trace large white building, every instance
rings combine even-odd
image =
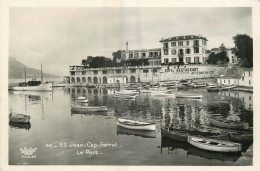
[[[205,63],[206,61],[207,41],[208,41],[205,37],[192,35],[188,35],[186,36],[180,36],[172,37],[165,39],[161,38],[163,39],[160,40],[162,49],[161,56],[161,63],[166,64],[172,63],[173,64],[178,62],[182,63],[183,61],[185,64],[196,63]]]

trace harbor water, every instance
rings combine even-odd
[[[30,124],[21,124],[9,123],[9,164],[14,165],[154,165],[184,165],[234,165],[241,155],[240,153],[223,153],[211,152],[196,148],[186,143],[168,139],[161,136],[161,127],[172,127],[183,130],[189,130],[206,127],[219,129],[210,125],[208,118],[209,115],[223,116],[225,118],[234,118],[243,122],[248,122],[250,127],[253,127],[253,93],[235,91],[207,92],[205,88],[191,89],[182,90],[181,93],[198,94],[203,95],[203,99],[199,100],[178,99],[173,96],[153,96],[148,93],[139,93],[135,99],[116,99],[114,96],[116,89],[73,87],[67,87],[63,88],[56,88],[51,92],[23,92],[9,91],[9,107],[10,111],[29,115],[31,117]],[[156,131],[135,131],[117,127],[117,117],[140,121],[151,122],[156,122]],[[89,101],[88,106],[107,106],[108,112],[92,112],[83,114],[71,111],[71,106],[79,103],[77,98],[84,95]],[[242,143],[245,152],[252,142]]]

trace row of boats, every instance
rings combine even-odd
[[[248,123],[230,121],[222,122],[224,120],[219,120],[213,117],[210,119],[210,123],[215,126],[228,129],[224,132],[228,132],[228,135],[224,134],[222,136],[221,132],[213,128],[205,129],[189,130],[191,131],[172,128],[161,128],[161,133],[162,137],[165,137],[173,140],[182,142],[186,142],[198,148],[205,150],[217,152],[240,152],[242,149],[242,144],[238,142],[251,141],[253,140],[253,132],[249,128]],[[122,127],[126,129],[144,132],[145,130],[147,134],[151,135],[151,131],[156,131],[156,123],[143,122],[126,119],[121,118],[117,118],[117,126]],[[231,130],[240,130],[240,132],[236,131]]]

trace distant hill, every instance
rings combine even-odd
[[[21,79],[25,77],[24,74],[25,73],[24,71],[25,65],[22,63],[16,60],[17,59],[13,57],[9,57],[9,79]],[[27,78],[35,78],[40,79],[41,77],[41,71],[37,69],[31,68],[26,67],[26,74]],[[45,73],[43,73],[43,77],[46,78],[58,78],[59,76],[49,74]]]

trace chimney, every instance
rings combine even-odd
[[[128,41],[126,41],[126,51],[128,51]]]

